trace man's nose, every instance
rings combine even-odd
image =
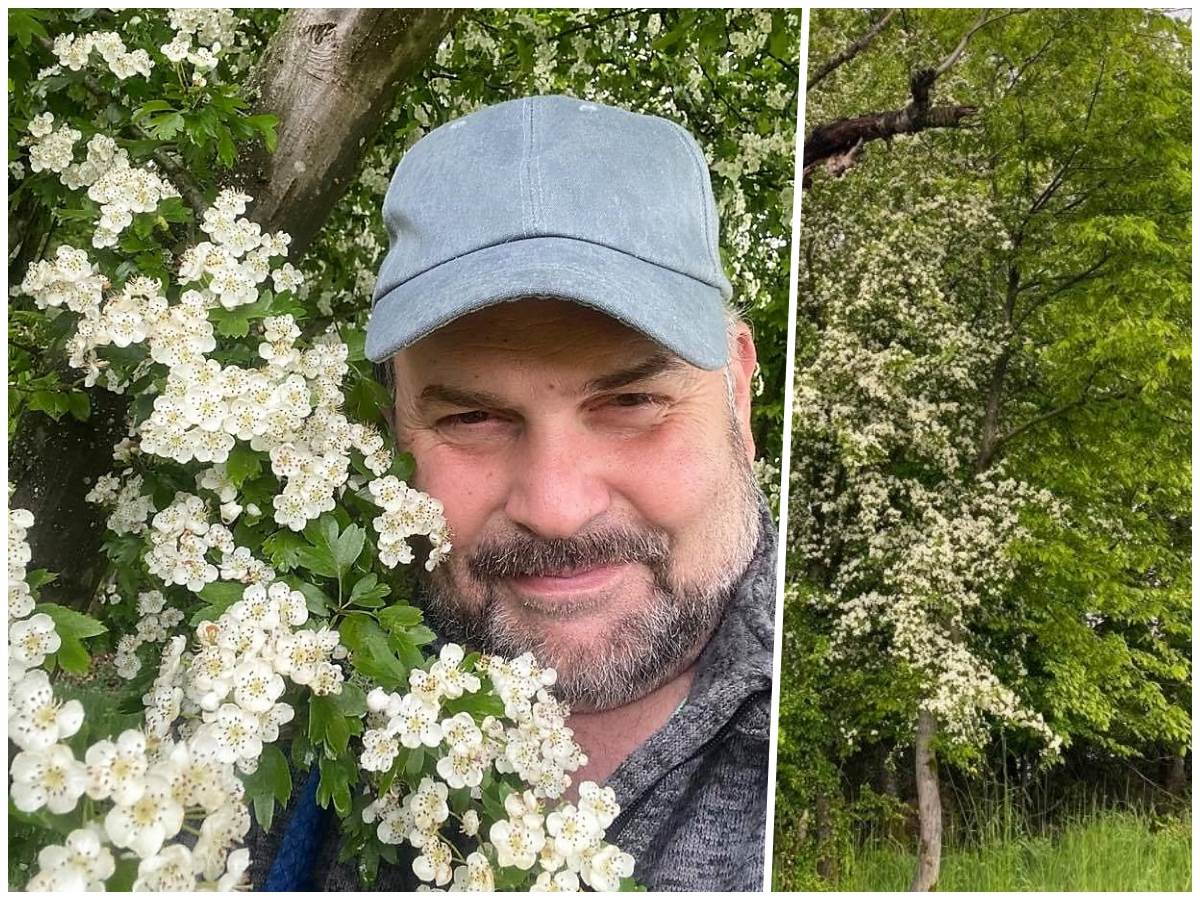
[[[580,532],[591,520],[607,511],[610,501],[610,491],[600,471],[605,462],[589,444],[584,433],[569,426],[542,426],[526,429],[513,462],[515,471],[505,509],[508,518],[544,538],[568,537]]]

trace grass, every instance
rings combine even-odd
[[[944,848],[938,889],[964,891],[1188,891],[1191,887],[1191,834],[1189,813],[1153,816],[1134,810],[1109,808],[1074,817],[1052,831],[1039,834],[997,832],[982,835],[982,841]],[[865,845],[844,861],[836,889],[869,891],[906,890],[915,866],[915,854],[900,845],[878,842]]]

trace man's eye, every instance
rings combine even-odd
[[[489,421],[492,418],[488,412],[481,410],[473,410],[471,411],[447,416],[439,420],[439,424],[452,427],[457,426],[482,424]]]
[[[651,395],[646,393],[626,393],[613,396],[612,401],[613,405],[624,407],[636,407],[648,405],[655,403],[656,399]]]

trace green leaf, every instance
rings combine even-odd
[[[262,114],[258,115],[247,116],[241,120],[243,124],[260,132],[263,136],[265,146],[268,152],[274,152],[277,145],[276,127],[278,123],[278,117],[273,115]]]
[[[26,578],[26,582],[32,591],[38,590],[39,588],[56,580],[57,574],[51,573],[44,569],[37,569],[27,573]]]
[[[253,774],[243,776],[247,797],[252,801],[256,819],[264,831],[270,831],[276,804],[285,808],[292,792],[292,782],[290,770],[286,759],[276,744],[266,744],[264,748],[258,767]]]
[[[263,552],[267,554],[274,568],[281,572],[286,572],[296,567],[299,563],[298,551],[306,544],[301,536],[290,529],[284,528],[267,537],[264,541],[262,546]]]
[[[89,670],[90,656],[82,642],[83,638],[91,637],[107,632],[107,628],[101,622],[77,611],[52,603],[42,603],[35,607],[36,612],[48,615],[54,622],[56,631],[61,641],[59,649],[51,655],[64,670],[76,674],[84,674]]]
[[[331,551],[325,548],[320,548],[309,545],[305,545],[298,548],[295,553],[298,564],[314,574],[331,578],[339,577],[339,571]]]
[[[452,714],[463,712],[469,713],[479,721],[486,716],[503,717],[505,708],[503,700],[494,693],[481,691],[473,694],[464,694],[457,698],[443,700],[443,707],[446,712]]]
[[[226,168],[231,168],[236,158],[236,149],[230,129],[222,124],[218,131],[218,145],[217,149],[219,162]],[[182,118],[179,123],[182,125]]]
[[[316,616],[327,617],[334,606],[334,601],[324,591],[308,582],[292,576],[282,579],[295,590],[299,590],[304,596],[309,612]]]
[[[135,111],[131,117],[134,122],[138,121],[153,113],[159,113],[167,111],[174,111],[174,107],[169,103],[163,100],[153,100],[144,104]]]
[[[189,619],[189,625],[195,626],[204,621],[216,620],[227,611],[230,606],[242,599],[246,586],[239,582],[217,581],[205,585],[198,595],[209,603],[195,612]]]
[[[351,614],[344,619],[339,629],[342,643],[351,651],[351,664],[359,672],[389,691],[407,684],[408,671],[412,666],[403,664],[389,645],[388,636],[375,621],[364,614]]]
[[[346,716],[352,718],[360,718],[366,715],[367,710],[366,695],[363,689],[357,685],[347,682],[342,685],[342,692],[330,696],[337,708]]]
[[[357,581],[352,589],[349,602],[353,605],[368,608],[376,608],[383,605],[383,600],[391,591],[390,587],[385,584],[380,584],[377,577],[374,573],[370,573]]]
[[[34,37],[47,38],[47,31],[38,19],[47,16],[49,11],[33,9],[9,9],[8,20],[9,33],[25,48],[29,47]]]
[[[357,525],[350,525],[337,539],[332,548],[334,559],[337,565],[339,577],[350,569],[361,553],[365,542],[365,530]]]
[[[71,406],[66,392],[39,390],[33,393],[27,403],[29,409],[46,413],[56,421],[60,419],[64,413],[68,412]]]
[[[405,773],[410,779],[414,780],[420,775],[424,765],[425,757],[424,748],[418,747],[410,750],[404,768]]]
[[[91,409],[90,399],[88,394],[83,392],[71,392],[67,398],[70,414],[79,421],[87,421],[90,415]]]
[[[352,758],[344,756],[336,759],[322,758],[319,763],[320,779],[317,791],[317,802],[323,808],[328,808],[331,802],[340,817],[347,815],[351,807],[351,797],[350,786],[357,775],[357,768]]]
[[[247,479],[255,477],[262,471],[263,454],[244,445],[240,444],[230,451],[226,464],[226,475],[236,488],[240,488]]]
[[[339,709],[333,698],[328,696],[312,696],[309,705],[308,737],[315,743],[323,743],[331,755],[338,756],[345,754],[351,734],[351,729],[346,716]]]
[[[408,638],[417,646],[422,646],[433,642],[436,638],[436,634],[425,625],[418,625],[408,629],[407,634]]]
[[[422,614],[420,610],[405,603],[387,607],[379,612],[379,622],[390,632],[403,632],[418,625],[422,622]]]

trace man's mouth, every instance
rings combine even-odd
[[[615,582],[627,564],[611,564],[597,566],[514,576],[508,580],[522,594],[542,597],[574,595],[604,589]]]

